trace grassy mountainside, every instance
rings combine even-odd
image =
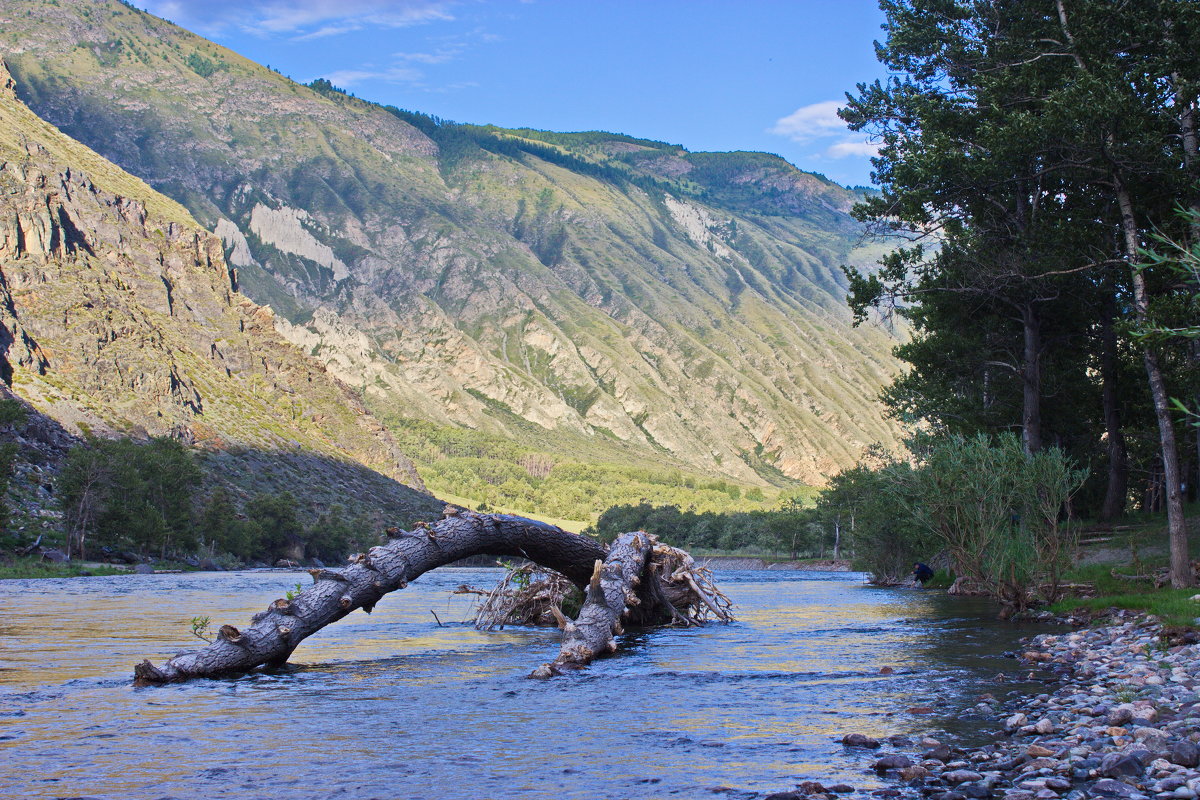
[[[853,193],[764,153],[690,153],[678,146],[604,133],[564,134],[453,124],[348,97],[322,81],[305,87],[195,35],[112,0],[9,0],[0,10],[0,38],[24,98],[37,113],[179,202],[222,237],[244,292],[278,312],[281,332],[322,361],[382,415],[501,434],[560,456],[697,470],[751,483],[821,482],[872,442],[895,443],[897,432],[873,398],[895,370],[888,338],[878,330],[850,328],[838,265],[871,260],[854,249],[858,230],[847,214]]]
[[[421,487],[413,466],[381,424],[372,418],[350,391],[276,332],[272,312],[235,292],[219,238],[200,228],[187,210],[37,117],[17,99],[7,72],[0,65],[0,374],[13,392],[70,434],[168,435],[202,448],[211,478],[247,493],[289,488],[303,497],[305,508],[316,511],[331,503],[353,501],[402,520],[434,511],[434,499],[400,482]]]

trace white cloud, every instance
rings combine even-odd
[[[420,71],[403,67],[393,67],[380,70],[362,69],[354,69],[338,70],[322,76],[336,86],[343,88],[347,88],[368,80],[379,80],[398,83],[414,82],[422,80],[424,76]]]
[[[445,63],[452,60],[461,53],[462,49],[463,48],[442,49],[432,53],[411,52],[399,52],[392,55],[399,61],[420,63],[430,65]]]
[[[823,153],[824,158],[837,159],[852,157],[869,157],[877,154],[879,146],[866,140],[861,135],[850,132],[842,119],[837,116],[837,110],[843,103],[834,99],[804,106],[777,121],[767,132],[786,137],[800,144],[827,144]]]
[[[863,141],[842,141],[829,146],[824,153],[830,158],[859,157],[872,157],[877,155],[879,151],[879,144]]]
[[[148,11],[186,26],[213,31],[233,26],[264,35],[291,34],[304,38],[316,38],[338,34],[373,26],[396,28],[453,19],[450,10],[456,0],[187,0],[143,0]]]
[[[837,110],[841,105],[840,101],[832,100],[811,104],[800,108],[791,114],[778,120],[767,132],[787,137],[797,142],[803,143],[835,133],[845,132],[846,128],[845,124],[837,115]]]

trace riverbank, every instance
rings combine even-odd
[[[900,740],[874,763],[874,771],[895,781],[895,788],[872,791],[873,796],[927,797],[933,800],[992,798],[999,800],[1083,800],[1087,798],[1116,798],[1122,800],[1195,800],[1200,790],[1200,643],[1164,645],[1161,624],[1132,612],[1119,612],[1116,625],[1041,635],[1028,640],[1020,657],[1021,670],[1048,671],[1057,678],[1057,690],[999,705],[991,695],[983,695],[973,710],[993,713],[1000,728],[992,743],[971,749],[952,748],[929,738],[908,748]],[[768,796],[767,800],[832,797],[840,787],[827,788],[807,782],[797,790]],[[882,743],[852,734],[843,739],[843,746],[879,748]]]

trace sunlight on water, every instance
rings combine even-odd
[[[451,593],[461,583],[490,586],[500,571],[443,569],[384,599],[371,616],[357,613],[306,640],[288,667],[275,673],[149,689],[129,686],[132,665],[146,656],[159,663],[179,649],[201,644],[188,633],[193,615],[238,625],[307,576],[277,571],[0,582],[0,797],[179,798],[564,798],[749,797],[790,788],[801,779],[840,781],[865,789],[879,784],[865,769],[875,755],[845,751],[835,740],[845,733],[977,736],[982,722],[961,714],[983,692],[1013,691],[991,677],[1014,664],[1000,655],[1030,630],[993,623],[990,608],[934,593],[866,588],[856,574],[773,572],[719,572],[720,585],[737,604],[738,624],[624,635],[620,653],[580,673],[543,683],[524,676],[557,652],[557,631],[516,629],[482,633],[469,626],[470,600]],[[934,714],[909,713],[915,706],[934,706]]]

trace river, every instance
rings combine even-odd
[[[130,576],[0,582],[0,798],[277,798],[291,800],[350,798],[750,798],[786,789],[803,779],[846,783],[864,790],[881,785],[867,769],[878,752],[853,752],[835,742],[845,733],[918,736],[927,732],[969,743],[988,725],[968,712],[980,694],[1031,690],[993,677],[1016,666],[1001,654],[1034,628],[998,623],[987,605],[930,591],[868,588],[857,573],[731,571],[717,573],[719,585],[736,603],[737,624],[624,635],[620,653],[579,673],[544,682],[524,677],[557,652],[557,631],[517,629],[480,633],[467,623],[469,599],[451,594],[458,584],[493,585],[500,570],[440,569],[384,599],[370,616],[359,611],[305,641],[287,668],[275,673],[138,690],[129,684],[133,664],[145,657],[158,663],[189,644],[192,616],[239,625],[308,575],[276,571]]]

